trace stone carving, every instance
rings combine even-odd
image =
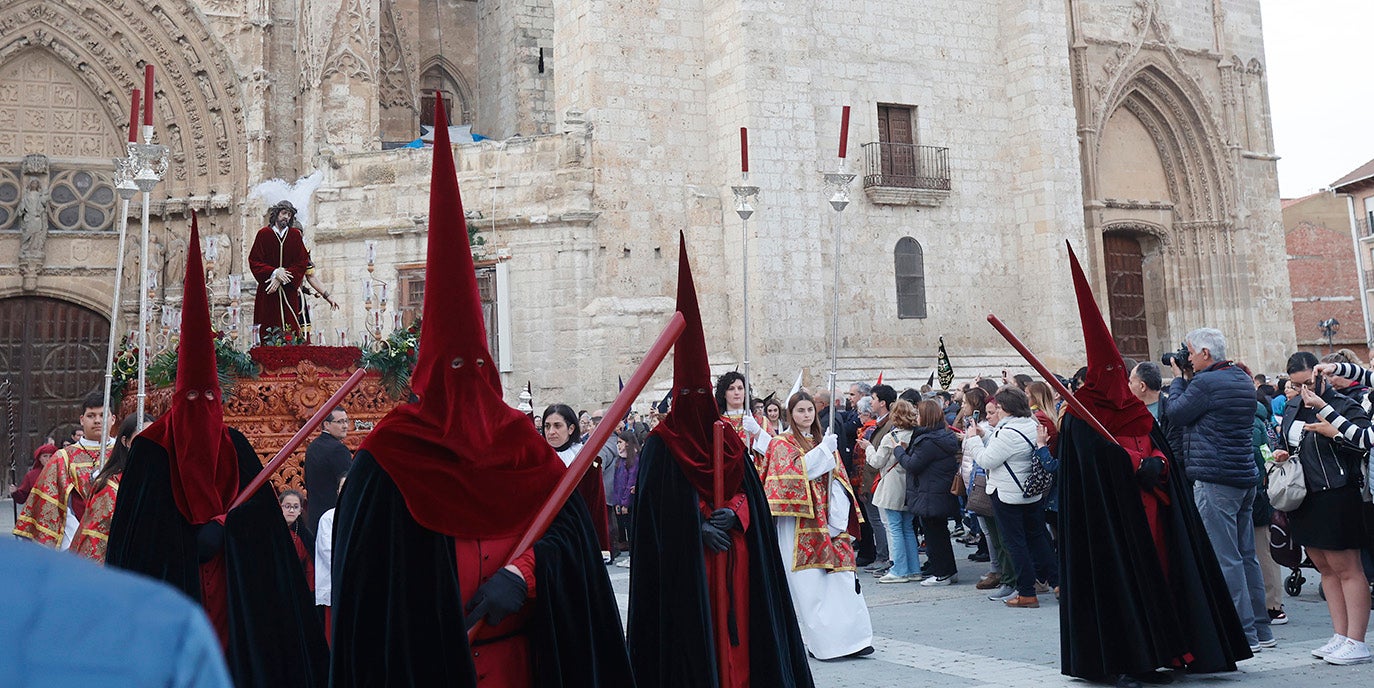
[[[187,241],[173,230],[172,237],[168,243],[166,259],[163,270],[163,284],[178,290],[184,282],[187,254]]]
[[[413,111],[417,109],[415,101],[416,89],[403,46],[402,39],[394,13],[396,8],[391,0],[386,0],[382,6],[379,45],[380,103],[384,107],[404,107]]]
[[[44,250],[48,229],[47,207],[50,197],[38,178],[30,178],[28,182],[22,199],[17,210],[17,219],[21,233],[21,244],[20,259],[26,262],[32,261],[41,264],[45,255]]]
[[[378,30],[375,19],[361,0],[346,0],[333,28],[328,55],[324,61],[320,78],[321,82],[336,74],[369,82],[375,79],[371,58],[378,54],[377,39]]]

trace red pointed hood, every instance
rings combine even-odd
[[[197,219],[193,213],[185,274],[175,390],[169,411],[141,434],[168,451],[173,495],[179,511],[192,523],[202,524],[224,513],[236,494],[238,486],[238,461],[236,451],[223,418],[223,409],[202,259]]]
[[[442,99],[436,101],[425,293],[418,359],[410,384],[419,401],[399,406],[382,419],[362,443],[395,482],[415,519],[426,528],[449,535],[467,538],[507,536],[522,533],[567,469],[525,415],[504,403],[497,365],[488,349],[481,305]]]
[[[690,482],[704,499],[713,500],[713,425],[720,417],[714,398],[702,322],[684,237],[680,232],[680,257],[677,296],[677,309],[685,317],[686,327],[674,347],[674,372],[671,409],[652,432],[662,438]],[[742,481],[746,448],[735,432],[726,432],[724,447],[724,489],[727,497],[736,493]]]
[[[1148,435],[1155,423],[1148,409],[1130,390],[1128,384],[1129,373],[1113,337],[1095,301],[1087,279],[1070,244],[1068,251],[1087,354],[1087,369],[1086,382],[1074,395],[1114,436],[1125,437]]]

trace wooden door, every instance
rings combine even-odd
[[[1107,278],[1108,300],[1111,316],[1111,329],[1118,347],[1123,356],[1133,358],[1139,361],[1149,360],[1149,344],[1143,278],[1143,252],[1140,242],[1133,236],[1118,234],[1106,234],[1104,238],[1104,253]]]
[[[40,297],[20,297],[0,300],[0,373],[10,384],[15,399],[14,424],[18,432],[13,443],[17,458],[17,469],[21,474],[31,462],[33,450],[59,425],[64,431],[75,425],[81,413],[80,403],[89,392],[102,390],[109,331],[108,320],[96,312],[66,301]],[[7,468],[10,462],[11,443],[7,437],[0,445],[1,467]],[[0,431],[8,433],[5,415],[5,395],[0,392]]]
[[[913,110],[910,106],[880,105],[878,109],[878,118],[879,138],[882,157],[881,164],[881,172],[887,184],[897,186],[910,185],[901,183],[903,179],[910,179],[916,176],[916,160],[914,147]]]

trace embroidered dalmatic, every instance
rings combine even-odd
[[[70,550],[89,559],[104,564],[111,522],[113,516],[119,487],[120,475],[114,475],[109,478],[104,486],[97,490],[90,500],[80,521],[78,531],[71,543]]]
[[[833,510],[837,518],[843,512],[845,520],[834,524],[840,533],[832,538],[831,531],[832,478],[836,479],[849,498],[847,478],[838,465],[812,479],[808,479],[806,456],[798,439],[789,432],[777,436],[769,445],[760,475],[771,512],[775,517],[792,517],[797,518],[792,566],[796,570],[811,568],[830,570],[854,570],[855,555],[848,531],[848,504],[841,510]]]
[[[836,659],[861,650],[872,644],[872,627],[868,609],[856,580],[854,550],[847,528],[854,501],[848,480],[834,454],[817,447],[803,452],[803,443],[789,431],[771,439],[760,475],[778,535],[778,545],[783,563],[792,563],[787,569],[788,587],[806,648],[818,659]]]
[[[58,450],[44,467],[17,520],[13,533],[17,536],[54,549],[67,549],[75,535],[90,496],[91,478],[101,458],[99,444],[83,442]]]
[[[751,441],[743,424],[744,410],[728,410],[721,416],[729,425],[748,449],[756,471],[762,476],[765,469],[767,448],[774,434],[773,430],[769,428],[762,432]]]

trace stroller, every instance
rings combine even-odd
[[[1291,597],[1299,596],[1306,581],[1301,569],[1306,568],[1315,570],[1315,565],[1305,554],[1302,547],[1294,541],[1289,532],[1287,512],[1274,510],[1269,528],[1270,552],[1275,562],[1291,571],[1284,581],[1284,591]]]

